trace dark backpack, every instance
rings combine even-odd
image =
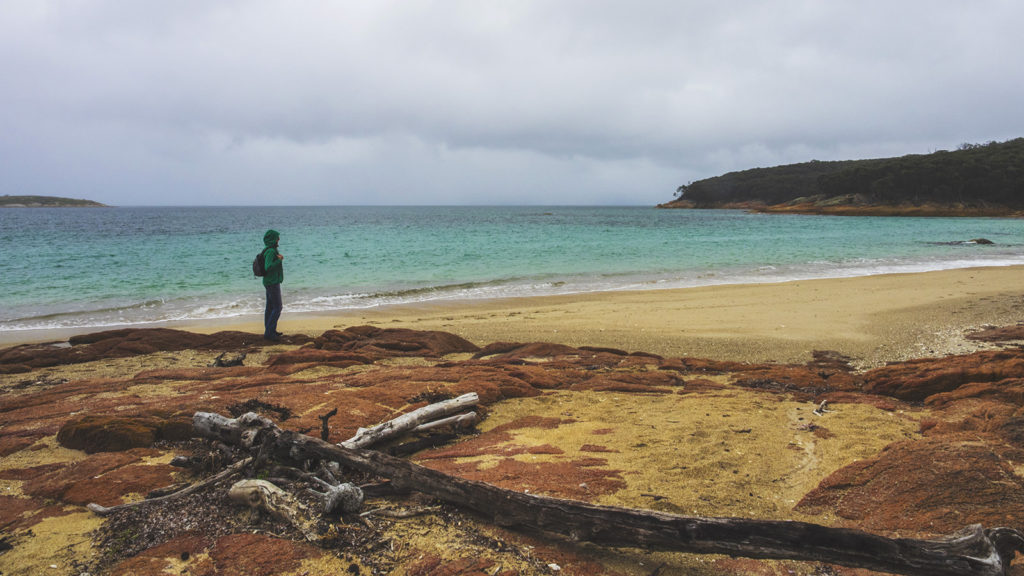
[[[256,257],[253,261],[252,266],[254,276],[259,277],[263,277],[266,275],[265,260],[265,253],[268,248],[264,248]]]

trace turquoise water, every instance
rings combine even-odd
[[[365,308],[442,299],[475,299],[633,289],[649,289],[922,271],[988,265],[1024,264],[1024,221],[1011,219],[887,218],[749,214],[741,211],[660,210],[646,207],[256,207],[140,208],[94,209],[0,209],[0,241],[5,248],[0,283],[0,330],[19,330],[64,327],[103,327],[140,323],[232,317],[262,312],[264,295],[260,281],[251,275],[251,260],[261,248],[263,231],[271,227],[282,232],[281,251],[285,256],[285,312]],[[994,246],[965,242],[980,237],[994,241]]]

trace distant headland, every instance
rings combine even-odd
[[[737,208],[763,212],[842,215],[913,216],[979,216],[1024,217],[1024,137],[1008,141],[979,144],[963,144],[955,151],[939,151],[925,155],[910,155],[892,158],[844,161],[818,161],[733,172],[679,186],[674,200],[659,205],[660,208]]]
[[[107,205],[90,200],[80,199],[75,199],[51,196],[25,195],[4,195],[0,197],[0,208],[41,207],[107,207]]]

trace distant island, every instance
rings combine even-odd
[[[75,199],[51,196],[25,195],[4,195],[0,197],[0,208],[37,207],[107,207],[107,205],[94,201],[82,199]]]
[[[679,186],[674,200],[661,204],[658,208],[737,208],[766,212],[843,215],[921,216],[1024,216],[1024,137],[1008,141],[979,144],[963,144],[956,150],[893,158],[841,161],[818,161],[733,172]]]

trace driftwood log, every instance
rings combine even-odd
[[[434,403],[368,429],[360,428],[355,436],[341,444],[352,447],[366,447],[401,435],[407,432],[423,433],[443,427],[470,428],[478,422],[476,412],[457,414],[460,410],[477,405],[479,399],[477,393],[468,393],[456,398]],[[92,502],[86,506],[100,516],[107,516],[123,509],[138,507],[180,498],[237,473],[244,467],[254,462],[253,457],[235,464],[221,472],[200,482],[134,502],[107,507]],[[339,512],[346,513],[355,512],[361,507],[364,497],[360,488],[348,483],[326,482],[308,473],[306,479],[318,483],[324,492],[309,490],[322,501],[324,513]],[[233,489],[229,494],[233,500],[244,503],[253,498],[262,505],[253,508],[262,509],[282,517],[283,506],[272,505],[272,502],[286,502],[273,491],[278,489],[275,485],[247,484],[243,482],[240,488]],[[254,447],[254,434],[265,427],[274,426],[273,421],[250,411],[240,417],[236,427],[238,435],[225,439],[230,443],[249,449]],[[339,412],[336,408],[319,418],[321,422],[321,438],[326,441],[328,436],[328,420]],[[188,458],[179,457],[171,465],[188,466]],[[290,514],[289,519],[306,533],[307,527],[295,523],[296,514]],[[230,449],[221,442],[224,453],[230,458]],[[265,457],[262,453],[254,459],[260,465]],[[220,366],[224,354],[220,354],[215,365]],[[288,510],[298,510],[293,505]],[[330,469],[324,472],[330,476]]]
[[[411,431],[414,433],[424,433],[441,428],[450,427],[456,429],[470,428],[475,426],[479,422],[479,417],[475,411],[448,417],[418,425]]]
[[[783,559],[820,562],[913,576],[1004,576],[1017,550],[1024,550],[1024,534],[1009,528],[984,529],[974,524],[952,535],[932,540],[889,538],[857,530],[828,527],[804,522],[682,516],[650,511],[598,505],[516,492],[476,481],[451,476],[379,452],[336,445],[294,432],[282,430],[266,419],[248,413],[234,420],[214,413],[196,412],[193,425],[202,436],[227,442],[238,439],[252,446],[259,443],[261,451],[286,460],[321,460],[388,478],[396,487],[418,491],[477,512],[501,526],[535,529],[562,535],[573,540],[617,547],[636,547],[704,554],[722,554],[763,559]]]
[[[479,400],[477,393],[468,393],[455,398],[431,404],[370,428],[360,428],[353,437],[340,443],[339,446],[350,448],[365,448],[372,445],[408,432],[426,423],[445,418],[477,404]],[[476,421],[475,412],[472,417],[472,423]],[[469,421],[463,420],[463,425]]]

